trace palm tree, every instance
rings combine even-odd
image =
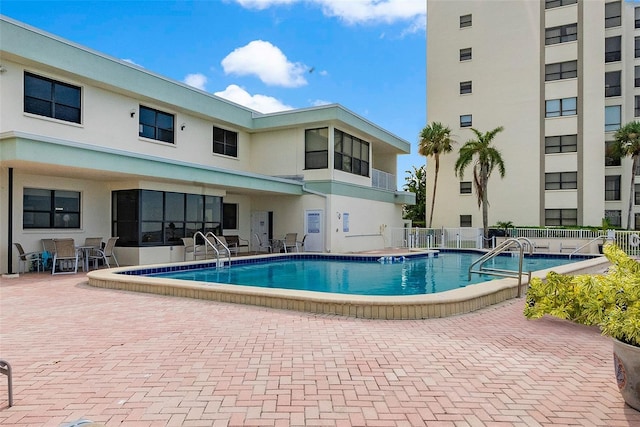
[[[418,153],[426,157],[432,156],[435,161],[435,173],[434,177],[433,192],[428,227],[431,229],[434,210],[438,177],[440,162],[440,154],[449,153],[452,149],[452,144],[454,141],[450,138],[451,129],[439,122],[432,122],[423,129],[420,134],[419,147]]]
[[[491,142],[497,133],[501,132],[504,128],[501,126],[490,131],[483,133],[473,128],[470,129],[476,134],[476,139],[472,139],[466,142],[459,150],[459,156],[455,164],[455,169],[456,177],[459,173],[461,180],[463,177],[464,171],[471,162],[475,160],[473,167],[474,179],[474,186],[476,190],[478,205],[482,207],[483,227],[485,240],[488,238],[488,202],[487,187],[489,178],[496,165],[502,178],[505,174],[505,166],[501,154],[495,147],[491,146]]]
[[[640,162],[640,122],[635,121],[625,124],[624,126],[617,130],[614,136],[615,140],[615,151],[621,156],[628,156],[632,158],[632,163],[630,187],[628,211],[627,228],[629,231],[631,227],[632,212],[634,200],[634,188],[636,172],[638,165]]]

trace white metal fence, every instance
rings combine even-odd
[[[628,254],[634,256],[640,256],[640,231],[610,230],[605,234],[600,231],[588,229],[525,228],[514,228],[506,230],[506,237],[499,236],[491,237],[488,246],[493,248],[498,243],[508,237],[525,237],[533,241],[537,251],[545,250],[550,252],[567,253],[598,253],[598,246],[608,240],[613,241]],[[483,228],[395,228],[391,230],[391,240],[392,246],[410,249],[417,248],[423,249],[438,248],[463,249],[483,249]]]

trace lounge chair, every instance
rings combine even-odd
[[[195,244],[195,241],[193,237],[184,237],[180,239],[183,241],[184,249],[184,258],[183,256],[184,261],[187,261],[187,254],[192,254],[194,260],[196,260],[198,256],[206,256],[206,251],[204,245],[199,244]]]
[[[226,236],[216,236],[216,237],[221,244],[229,250],[230,254],[236,255],[237,257],[238,252],[238,248],[237,244],[229,242],[225,237]],[[215,245],[218,250],[224,250],[224,248],[220,246],[217,242],[213,242],[211,243]]]
[[[59,274],[73,274],[77,273],[79,256],[77,251],[73,239],[54,239],[55,250],[53,260],[52,271],[52,275]],[[58,267],[58,271],[56,273],[56,267]],[[70,270],[72,266],[74,270]]]
[[[21,244],[19,243],[14,243],[19,253],[19,259],[18,257],[19,264],[18,273],[24,273],[31,270],[26,267],[35,262],[37,266],[37,270],[39,273],[42,263],[41,252],[25,252]],[[22,265],[22,269],[20,268]]]

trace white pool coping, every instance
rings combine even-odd
[[[448,291],[431,294],[396,296],[379,296],[353,295],[310,291],[198,282],[184,280],[132,275],[118,274],[125,271],[166,267],[171,265],[212,263],[211,259],[201,261],[116,268],[91,271],[87,275],[90,286],[179,297],[195,298],[230,303],[246,304],[281,309],[366,318],[391,319],[419,319],[445,317],[469,312],[517,297],[518,293],[517,279],[505,278],[474,284]],[[610,263],[604,256],[590,259],[548,269],[532,272],[532,277],[544,278],[552,270],[561,274],[590,274],[604,272]],[[281,255],[259,255],[241,258],[246,259],[285,256]],[[523,274],[522,296],[526,293],[527,275]],[[393,253],[388,256],[398,257],[416,254],[414,253]],[[344,257],[353,257],[355,254],[343,254]],[[337,254],[326,254],[335,257]]]

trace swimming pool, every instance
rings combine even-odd
[[[469,312],[517,297],[517,280],[512,278],[497,279],[474,284],[448,291],[427,294],[386,296],[376,295],[357,295],[276,288],[262,288],[254,286],[219,284],[213,285],[205,283],[159,277],[150,277],[145,274],[204,268],[216,265],[210,261],[204,261],[144,266],[124,267],[91,271],[87,273],[88,284],[94,287],[142,293],[150,293],[173,297],[193,298],[228,303],[242,304],[315,313],[366,318],[391,319],[419,319],[443,317]],[[598,257],[552,268],[558,273],[573,274],[585,274],[603,271],[609,265],[605,257]],[[234,264],[252,263],[281,258],[286,254],[258,255],[232,259]],[[352,255],[320,254],[300,254],[295,256],[340,258],[353,261]],[[415,251],[399,254],[394,252],[393,257],[416,257]],[[533,272],[532,277],[544,277],[549,270]],[[380,256],[376,255],[373,262]]]
[[[209,283],[217,283],[321,292],[357,295],[417,295],[448,291],[475,283],[495,280],[495,276],[473,274],[468,281],[468,268],[480,255],[476,253],[462,252],[445,252],[434,256],[420,256],[353,257],[347,260],[334,257],[308,258],[291,255],[273,260],[257,260],[252,263],[234,264],[230,267],[220,268],[216,267],[150,274],[149,276]],[[523,271],[537,271],[573,262],[566,257],[533,256],[524,258]],[[518,269],[518,257],[498,256],[486,264],[487,267],[514,270]]]

